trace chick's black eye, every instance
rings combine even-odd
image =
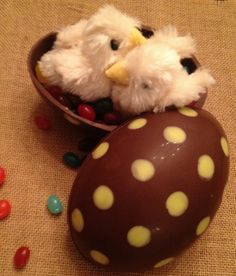
[[[114,39],[113,38],[110,42],[110,46],[113,51],[117,51],[119,48],[120,42]]]
[[[150,87],[147,83],[143,83],[141,84],[143,89],[150,89]]]

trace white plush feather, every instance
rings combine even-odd
[[[79,22],[69,26],[67,26],[58,31],[56,40],[54,44],[54,49],[62,49],[74,47],[78,45],[82,38],[82,34],[86,25],[87,25],[87,20],[83,19],[84,20],[80,20]]]
[[[76,24],[68,27],[59,32],[53,49],[44,55],[39,63],[42,73],[49,81],[52,84],[61,86],[65,92],[70,92],[81,97],[82,100],[88,101],[92,101],[109,96],[111,88],[111,83],[109,79],[105,77],[105,70],[115,62],[124,57],[133,46],[130,38],[133,27],[140,27],[140,22],[136,19],[129,16],[121,12],[112,6],[107,5],[103,7],[87,21],[83,20]],[[115,51],[111,49],[111,40],[114,39],[119,42],[119,49]]]
[[[156,41],[158,43],[164,43],[168,45],[172,48],[179,54],[181,58],[188,57],[192,56],[196,51],[196,45],[195,41],[191,35],[179,36],[176,27],[175,27],[171,25],[167,25],[154,33],[154,35],[152,39]]]
[[[102,33],[106,34],[111,37],[113,36],[117,36],[117,38],[121,39],[121,40],[130,35],[130,31],[134,26],[139,27],[141,26],[141,21],[136,18],[130,16],[119,10],[113,6],[111,5],[106,5],[102,7],[88,20],[88,24],[86,26],[84,30],[84,35],[87,36],[93,34]]]

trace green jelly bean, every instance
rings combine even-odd
[[[47,205],[48,209],[51,214],[56,215],[60,214],[63,210],[63,206],[59,198],[55,195],[51,195],[51,197],[50,195],[47,201]]]
[[[63,155],[63,160],[66,165],[71,168],[79,168],[82,162],[81,157],[80,157],[76,154],[72,152],[68,152]]]

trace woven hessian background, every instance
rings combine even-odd
[[[235,147],[236,141],[236,41],[236,1],[194,0],[172,0],[152,1],[126,0],[108,1],[96,0],[0,0],[0,165],[7,169],[7,180],[4,186],[0,188],[0,199],[8,199],[12,204],[12,212],[10,217],[0,222],[0,276],[17,275],[63,276],[88,275],[118,275],[99,270],[83,259],[74,247],[69,234],[66,219],[66,211],[68,198],[72,184],[77,172],[67,168],[62,164],[61,157],[65,151],[77,151],[79,138],[82,134],[78,129],[65,121],[62,115],[57,113],[38,96],[30,80],[26,65],[27,55],[32,45],[42,36],[60,27],[77,21],[81,18],[87,18],[103,4],[108,2],[129,13],[140,18],[147,25],[158,27],[170,23],[176,25],[181,33],[191,32],[198,44],[197,56],[201,63],[210,68],[218,83],[209,93],[205,108],[217,118],[225,129],[231,148],[231,167],[230,176],[224,195],[222,204],[214,220],[206,234],[185,253],[172,264],[157,271],[149,271],[144,274],[133,273],[124,275],[182,275],[191,276],[200,275],[213,276],[222,275],[227,276],[236,275],[235,259],[236,219],[235,193],[236,175],[235,163],[236,153]],[[14,269],[12,260],[15,250],[22,245],[28,245],[31,250],[31,258],[26,268],[21,273]],[[66,209],[60,217],[51,217],[46,208],[46,199],[51,194],[57,194],[61,199]],[[53,122],[53,129],[47,133],[39,130],[33,123],[34,114],[47,114]]]

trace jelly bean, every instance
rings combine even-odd
[[[39,129],[46,130],[52,129],[51,128],[52,126],[50,121],[46,116],[42,115],[37,115],[39,116],[35,116],[34,120]]]
[[[28,247],[23,246],[19,248],[18,248],[14,256],[14,262],[15,268],[20,269],[24,268],[26,265],[29,259],[30,255],[30,251]]]
[[[40,83],[41,82],[43,84],[47,84],[48,82],[48,81],[45,76],[44,77],[39,67],[39,66],[38,62],[35,67],[35,72],[36,76]]]
[[[8,200],[0,200],[0,220],[5,218],[6,217],[10,215],[11,211],[11,206]]]
[[[6,175],[4,168],[0,167],[0,186],[4,183]]]
[[[63,160],[66,165],[71,168],[79,168],[82,162],[81,157],[78,155],[72,152],[68,152],[63,155]]]
[[[122,117],[120,113],[113,111],[115,112],[110,112],[105,114],[103,119],[105,120],[103,121],[107,124],[112,125],[116,125],[121,123],[122,121]]]
[[[96,118],[96,114],[92,106],[91,106],[87,104],[80,104],[77,109],[77,112],[79,115],[80,116],[91,121],[94,121]]]
[[[94,104],[95,111],[97,115],[102,115],[109,112],[112,112],[113,108],[113,104],[110,98],[106,98],[99,100],[96,102]]]
[[[48,209],[51,214],[56,215],[60,214],[63,210],[63,206],[61,202],[57,196],[56,195],[53,195],[49,196],[49,197],[47,201],[47,205]]]

